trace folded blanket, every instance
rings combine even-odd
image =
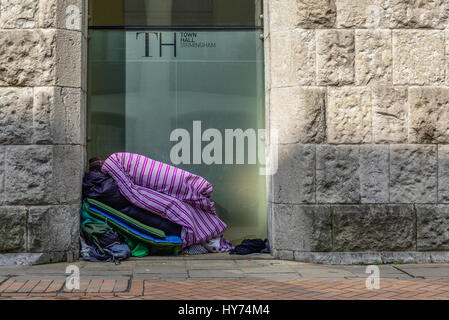
[[[159,215],[133,205],[124,197],[122,195],[113,178],[110,176],[101,172],[90,171],[86,173],[83,179],[83,199],[89,198],[94,199],[119,211],[123,214],[144,224],[161,230],[167,235],[173,235],[180,236],[182,227],[164,218]]]
[[[137,154],[125,153],[115,153],[106,160],[101,171],[112,176],[123,196],[134,205],[155,213],[183,227],[182,238],[184,247],[208,241],[221,235],[227,228],[226,224],[217,217],[214,204],[210,199],[212,191],[212,185],[203,178],[188,172]],[[232,245],[224,239],[217,251],[228,251],[232,249]]]
[[[139,225],[134,225],[135,221],[131,219],[127,219],[127,221],[122,220],[123,216],[117,215],[117,211],[109,207],[94,200],[88,199],[83,202],[83,208],[90,216],[103,222],[112,227],[119,233],[143,243],[151,248],[159,249],[162,252],[166,253],[177,254],[182,245],[182,241],[180,237],[176,236],[166,236],[162,238],[156,237],[148,232],[150,229],[152,233],[158,232],[162,235],[164,233],[159,230],[145,226]]]
[[[163,231],[153,227],[145,225],[136,220],[135,220],[108,206],[98,201],[88,198],[84,201],[89,205],[90,208],[96,209],[107,214],[115,219],[120,222],[129,227],[133,228],[141,233],[146,234],[152,237],[161,239],[166,237],[166,235]]]

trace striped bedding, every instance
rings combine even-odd
[[[188,172],[160,162],[147,158],[141,155],[129,153],[115,153],[107,159],[102,167],[102,171],[113,177],[123,195],[134,205],[158,214],[167,219],[184,227],[181,237],[183,241],[183,248],[195,244],[206,242],[219,238],[219,247],[215,246],[215,251],[228,251],[232,249],[232,245],[221,236],[226,229],[227,225],[216,216],[214,204],[210,198],[213,189],[211,184],[203,178]]]

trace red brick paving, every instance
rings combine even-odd
[[[172,300],[185,299],[192,300],[209,299],[250,300],[258,299],[265,300],[330,300],[334,299],[343,300],[371,300],[406,299],[435,300],[440,299],[449,300],[449,279],[381,280],[379,291],[366,289],[364,279],[325,280],[194,280],[175,281],[155,280],[131,280],[130,287],[127,280],[82,280],[80,284],[80,290],[67,291],[63,289],[64,281],[40,280],[16,281],[12,278],[7,280],[0,285],[0,298],[27,299],[129,299]]]
[[[24,286],[26,281],[14,281],[14,283],[13,283],[4,290],[4,293],[12,293],[19,292],[20,289]]]
[[[38,293],[45,292],[52,282],[51,280],[42,280],[30,291],[33,293]]]
[[[89,285],[86,291],[88,293],[98,293],[100,291],[103,281],[104,280],[91,280]]]
[[[128,280],[117,280],[114,287],[113,292],[122,292],[127,290],[128,286]]]
[[[18,292],[24,293],[28,293],[32,291],[32,290],[39,282],[39,280],[28,280],[25,284]]]
[[[48,287],[45,291],[47,293],[52,292],[56,292],[60,290],[65,284],[65,281],[59,280],[60,281],[54,280]]]
[[[117,280],[104,280],[104,281],[101,287],[99,292],[104,293],[112,293],[114,289],[116,281]]]
[[[10,286],[14,283],[14,280],[13,279],[9,279],[7,280],[3,283],[0,286],[0,293],[3,292]]]

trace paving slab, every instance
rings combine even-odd
[[[189,261],[185,261],[186,263],[186,268],[191,270],[200,269],[218,269],[216,270],[225,269],[237,269],[238,267],[237,263],[235,261],[231,260],[214,260],[210,261],[202,260],[191,260]]]
[[[121,271],[123,270],[103,270],[105,271],[99,270],[91,270],[81,269],[80,271],[80,275],[83,276],[106,276],[110,275],[125,276],[130,276],[133,274],[133,270],[125,271],[127,270]]]
[[[331,279],[341,279],[347,277],[352,277],[354,274],[342,268],[324,267],[321,266],[317,267],[303,266],[299,266],[295,269],[303,278],[312,279],[320,279],[324,278]]]
[[[263,260],[267,260],[265,259],[272,260],[276,258],[270,254],[258,254],[240,255],[225,253],[206,253],[208,254],[192,255],[184,256],[186,255],[166,256],[150,256],[139,258],[133,257],[128,260],[131,261],[135,261],[156,260],[160,260],[162,259],[167,261],[174,260],[241,260],[248,259]]]
[[[68,275],[52,275],[44,274],[46,275],[38,274],[29,274],[25,275],[21,275],[11,278],[17,281],[37,280],[47,280],[60,281],[64,281],[66,280]]]
[[[380,278],[403,279],[407,279],[412,278],[411,276],[404,272],[395,268],[394,266],[388,265],[380,265],[378,266],[379,268]],[[366,273],[367,267],[368,266],[342,266],[341,269],[348,271],[352,273],[354,278],[365,278],[369,276],[369,273]]]
[[[245,272],[244,274],[244,278],[246,279],[259,280],[293,280],[300,279],[302,278],[300,274],[298,273],[291,272],[279,273],[249,273]]]
[[[135,274],[133,277],[134,280],[157,280],[176,281],[181,281],[189,279],[189,277],[187,273],[174,273],[170,274]]]
[[[134,268],[137,262],[133,261],[124,261],[119,264],[115,264],[114,262],[89,262],[84,264],[79,267],[82,269],[90,269],[94,270],[98,269],[105,270],[112,270],[110,271],[119,270],[130,270]],[[76,263],[74,263],[74,265],[79,265]]]
[[[412,265],[396,265],[395,267],[400,270],[414,277],[427,278],[449,278],[449,265],[445,264],[429,265],[418,265],[414,264]]]
[[[30,272],[28,268],[18,267],[16,267],[18,268],[9,266],[7,267],[0,267],[0,276],[6,276],[15,275],[26,274]]]
[[[224,278],[229,279],[239,278],[243,278],[245,274],[240,270],[235,269],[233,270],[221,270],[205,269],[203,270],[197,269],[193,270],[188,270],[189,278],[193,279],[204,278],[220,279]]]
[[[173,267],[149,266],[141,266],[136,268],[133,273],[134,275],[139,274],[164,274],[168,275],[178,273],[187,273],[187,269],[184,267]]]
[[[155,260],[156,259],[152,260],[140,260],[135,262],[135,267],[144,266],[151,266],[170,267],[174,267],[172,266],[181,267],[185,267],[186,265],[186,261],[184,260],[163,260],[159,259]]]

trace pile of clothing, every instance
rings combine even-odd
[[[84,259],[91,261],[119,261],[125,259],[130,255],[140,257],[152,254],[173,254],[184,253],[195,254],[211,252],[230,252],[234,247],[222,236],[228,226],[216,216],[214,204],[211,200],[212,186],[207,180],[191,173],[137,154],[127,153],[115,153],[105,160],[94,158],[89,161],[90,167],[83,180],[83,202],[81,218],[81,254]]]

